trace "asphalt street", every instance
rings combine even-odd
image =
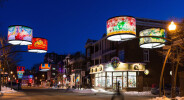
[[[112,96],[113,95],[101,93],[75,93],[71,91],[72,90],[67,91],[63,89],[50,89],[34,88],[24,88],[24,89],[18,92],[12,93],[6,93],[2,95],[4,96],[0,96],[0,100],[111,100]],[[148,100],[152,98],[154,97],[140,96],[131,96],[125,95],[125,100]]]

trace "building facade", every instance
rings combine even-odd
[[[116,90],[117,88],[117,82],[120,82],[120,88],[128,91],[131,90],[135,90],[142,91],[144,87],[151,87],[152,84],[159,84],[159,82],[161,70],[163,63],[163,55],[158,52],[163,50],[162,48],[154,49],[144,49],[139,47],[139,38],[134,39],[132,40],[122,42],[118,42],[110,41],[106,39],[106,35],[104,34],[102,38],[99,40],[94,40],[88,39],[85,46],[86,49],[87,67],[90,72],[91,78],[91,83],[93,88],[100,88]],[[137,37],[139,37],[139,32],[145,29],[154,28],[162,28],[166,29],[167,22],[165,21],[156,20],[140,18],[136,18],[136,32]],[[114,67],[113,62],[114,57],[115,59],[116,57],[119,61],[119,66]],[[144,73],[145,69],[149,69],[149,75],[145,75]],[[170,77],[169,77],[165,79],[165,83],[170,83]],[[165,75],[169,75],[169,69],[165,70]],[[168,62],[166,66],[170,67],[169,63]]]

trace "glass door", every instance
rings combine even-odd
[[[119,77],[120,76],[116,77],[116,82],[118,83],[119,82],[120,83],[119,86],[120,91],[122,88],[122,77],[121,76]]]
[[[121,91],[122,87],[122,77],[120,76],[115,76],[117,77],[113,77],[113,89],[116,90],[118,89],[118,81],[120,83],[119,88]]]

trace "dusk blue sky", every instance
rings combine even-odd
[[[0,7],[0,32],[5,35],[7,34],[8,26],[11,25],[25,25],[33,28],[33,37],[42,37],[48,39],[48,53],[53,52],[60,54],[66,54],[73,53],[77,51],[86,52],[84,47],[86,42],[88,38],[93,39],[100,39],[105,32],[106,34],[106,20],[111,17],[122,15],[127,15],[136,17],[147,18],[162,20],[171,20],[172,17],[179,19],[183,18],[184,14],[184,1],[180,0],[9,0],[3,3],[3,7]],[[22,60],[19,64],[28,68],[32,67],[35,63],[43,62],[44,54],[25,53],[21,53],[22,57]],[[23,49],[27,49],[25,45]]]

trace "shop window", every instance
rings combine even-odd
[[[95,74],[95,86],[97,87],[99,82],[98,75],[99,74]]]
[[[99,81],[98,77],[95,77],[95,86],[98,87],[99,83],[98,85]]]
[[[144,49],[143,52],[143,56],[144,62],[149,62],[149,49]]]
[[[105,77],[101,77],[101,87],[105,87]]]
[[[128,72],[128,87],[133,88],[137,87],[136,86],[136,72]]]
[[[112,72],[107,72],[107,84],[106,84],[108,88],[112,87]]]
[[[126,88],[127,86],[127,72],[123,72],[123,88]]]

